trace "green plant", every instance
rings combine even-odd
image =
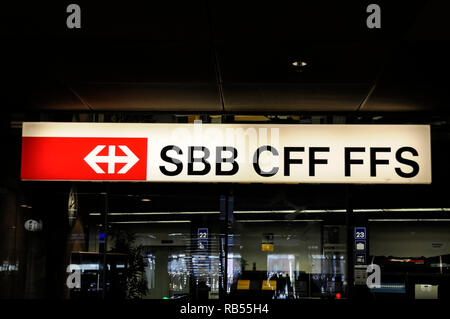
[[[110,252],[121,253],[127,255],[127,264],[124,273],[125,280],[124,281],[125,298],[130,299],[141,299],[148,291],[147,280],[145,274],[145,270],[147,263],[143,256],[143,245],[134,246],[136,239],[135,234],[129,232],[119,231],[113,234],[114,242],[114,246]]]
[[[241,258],[241,268],[243,272],[246,268],[246,267],[248,264],[247,260],[243,258]]]

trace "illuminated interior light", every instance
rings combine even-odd
[[[309,219],[307,220],[237,220],[237,222],[244,223],[251,223],[268,222],[323,222],[323,220],[321,219]]]
[[[384,211],[391,212],[406,212],[411,211],[415,212],[428,211],[442,211],[446,209],[442,208],[396,208],[394,209],[384,209]]]
[[[268,117],[260,115],[236,115],[235,114],[234,119],[236,122],[266,122],[271,120]]]
[[[164,221],[158,220],[160,221],[128,221],[114,222],[110,222],[110,224],[157,224],[174,223],[189,223],[192,221],[188,220],[170,220]]]
[[[369,222],[450,222],[450,219],[368,219]]]
[[[264,210],[260,211],[234,211],[234,214],[254,214],[271,213],[293,213],[298,212],[295,210]]]
[[[450,208],[390,208],[392,209],[387,208],[385,209],[354,209],[353,212],[429,212],[446,211],[450,211]],[[326,210],[329,212],[345,212],[345,210]]]
[[[274,210],[234,211],[233,214],[281,214],[304,213],[345,213],[347,209],[331,209],[327,210],[323,209],[319,209],[313,210],[306,209],[304,210]],[[108,215],[115,216],[129,216],[152,215],[197,215],[220,214],[220,211],[194,211],[192,212],[143,212],[121,213],[108,213]],[[431,212],[450,211],[450,208],[394,208],[390,209],[353,209],[353,212],[361,213],[366,212],[370,213],[381,212]],[[89,216],[98,216],[103,215],[100,213],[90,213]],[[19,205],[22,207],[31,208],[31,206],[23,205]]]
[[[144,216],[153,215],[189,215],[194,214],[192,215],[212,214],[220,214],[220,212],[215,212],[209,211],[211,212],[143,212],[123,213],[108,213],[108,215],[115,216],[137,216],[146,215]],[[94,216],[98,216],[102,214],[100,213],[90,213],[89,215]]]

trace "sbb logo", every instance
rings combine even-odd
[[[126,163],[119,171],[118,169],[118,174],[124,174],[128,172],[140,159],[125,145],[120,145],[117,147],[127,155],[123,156],[116,155],[116,146],[112,145],[108,146],[108,155],[104,156],[97,155],[107,146],[105,145],[97,145],[84,159],[93,170],[98,174],[103,174],[106,172],[99,167],[98,163],[108,163],[108,174],[114,174],[115,170],[116,164],[121,163]]]
[[[127,180],[131,181],[146,180],[147,174],[147,138],[108,138],[86,137],[22,137],[22,163],[21,176],[23,180]]]

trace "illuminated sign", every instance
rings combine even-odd
[[[249,290],[250,288],[250,280],[241,280],[239,279],[237,283],[237,290]]]
[[[276,290],[276,281],[274,280],[263,280],[262,285],[262,290]]]
[[[296,183],[390,183],[431,184],[431,162],[430,129],[428,125],[306,125],[200,124],[86,123],[72,123],[30,122],[23,125],[21,179],[26,180],[132,181],[167,182],[229,182]]]
[[[201,250],[207,250],[208,248],[208,228],[198,228],[198,232],[197,230],[198,236],[198,249]]]
[[[29,219],[31,220],[27,220],[24,225],[25,229],[32,232],[41,231],[43,227],[43,225],[42,220],[37,221],[35,220]]]
[[[367,232],[366,227],[355,227],[354,230],[354,236],[355,242],[354,246],[355,250],[355,265],[364,265],[367,263],[366,258],[366,250],[367,244],[366,240],[367,238]]]
[[[262,244],[261,246],[261,250],[264,251],[266,251],[273,252],[274,248],[273,244]]]

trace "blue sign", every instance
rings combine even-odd
[[[198,249],[201,250],[206,250],[208,247],[208,228],[198,228]]]
[[[105,232],[101,231],[100,233],[99,231],[99,242],[101,243],[105,243]]]
[[[366,227],[355,227],[354,237],[355,261],[355,265],[365,265],[367,262],[366,258],[367,244],[367,234]]]
[[[366,240],[366,227],[355,227],[355,240]]]

